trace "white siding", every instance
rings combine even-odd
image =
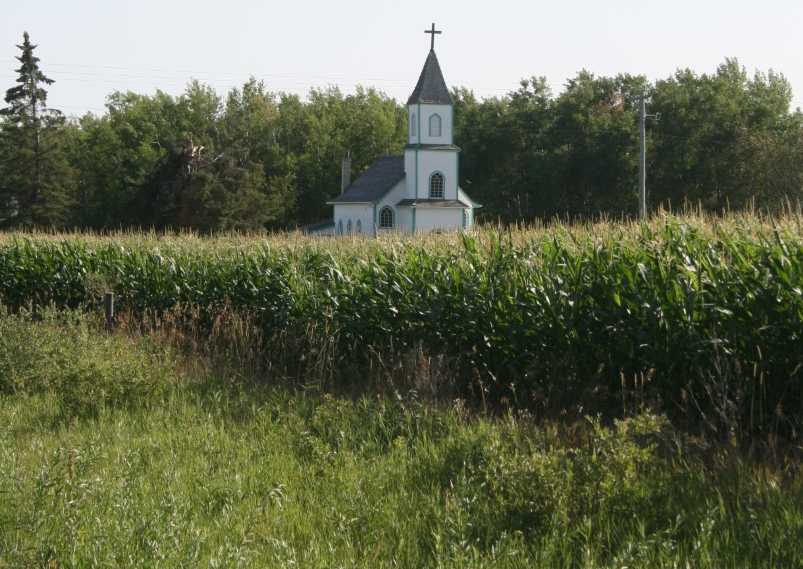
[[[416,144],[420,142],[419,136],[421,123],[420,125],[418,109],[416,105],[408,106],[408,143],[412,144]]]
[[[374,229],[373,208],[372,204],[363,204],[336,204],[334,207],[334,221],[336,228],[341,220],[345,231],[349,220],[351,220],[353,232],[356,232],[357,223],[360,222],[363,234],[369,236],[374,235]]]
[[[426,150],[418,152],[418,196],[410,196],[425,199],[429,197],[429,184],[430,176],[435,172],[440,172],[444,177],[444,200],[456,200],[458,195],[457,191],[458,185],[458,152],[446,150]]]
[[[451,105],[433,105],[423,104],[415,111],[411,110],[415,107],[410,107],[410,116],[415,112],[418,117],[418,138],[417,142],[424,144],[452,144],[453,136],[453,109]],[[430,136],[429,126],[431,117],[436,114],[441,118],[441,129],[440,136]]]
[[[405,165],[405,190],[404,197],[411,199],[416,198],[416,176],[417,168],[416,159],[418,151],[414,150],[406,150],[404,155]]]
[[[462,228],[463,210],[458,208],[417,208],[416,213],[416,232],[427,233],[434,230],[445,231],[455,231]]]
[[[376,210],[377,214],[386,205],[391,207],[394,211],[395,225],[392,231],[407,232],[411,232],[412,223],[412,219],[409,208],[398,208],[396,204],[405,197],[405,183],[400,183],[384,196],[376,205]],[[383,232],[388,230],[379,230]]]

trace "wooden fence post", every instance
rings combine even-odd
[[[114,332],[114,294],[111,292],[105,292],[104,295],[104,308],[106,323],[106,328],[108,332]]]

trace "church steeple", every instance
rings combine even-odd
[[[419,104],[438,104],[453,105],[454,103],[445,81],[436,55],[433,48],[431,49],[428,56],[416,86],[407,103],[408,105]]]
[[[454,102],[444,79],[434,48],[434,42],[435,34],[440,34],[432,23],[432,30],[425,30],[425,33],[432,34],[431,47],[418,81],[407,103],[409,128],[408,145],[452,146],[452,141]]]
[[[407,103],[408,106],[422,104],[449,105],[453,105],[454,103],[442,74],[438,60],[434,50],[435,35],[443,33],[435,28],[434,22],[431,29],[424,32],[431,35],[431,48],[417,84]]]
[[[408,143],[405,147],[405,170],[409,180],[406,196],[409,200],[425,200],[429,203],[452,203],[458,201],[458,165],[460,149],[453,144],[454,119],[454,102],[443,76],[434,48],[435,34],[441,33],[433,26],[424,33],[432,34],[431,47],[418,81],[407,103],[409,132]]]

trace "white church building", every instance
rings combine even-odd
[[[479,206],[458,186],[460,148],[453,144],[454,114],[454,102],[444,80],[434,48],[435,27],[425,32],[432,34],[431,48],[417,84],[408,101],[408,142],[403,155],[381,157],[363,174],[352,183],[345,186],[341,194],[327,203],[334,206],[334,227],[330,230],[335,234],[359,233],[370,236],[385,232],[422,233],[471,229],[474,223],[475,211]]]

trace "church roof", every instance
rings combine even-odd
[[[444,79],[434,49],[430,51],[416,86],[406,105],[421,103],[430,104],[444,104],[453,105],[454,102]]]
[[[330,204],[357,203],[371,203],[382,197],[405,177],[404,164],[404,156],[384,156],[377,159],[369,169],[346,188],[341,195],[326,203]]]
[[[397,203],[397,207],[424,207],[447,208],[458,208],[465,209],[470,207],[469,205],[458,200],[428,199],[404,199]]]
[[[460,152],[461,148],[455,145],[451,144],[432,144],[410,143],[405,146],[403,150],[456,150]]]

